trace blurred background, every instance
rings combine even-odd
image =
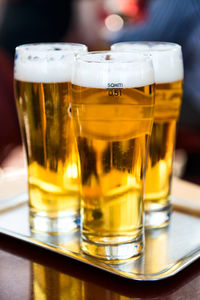
[[[0,166],[1,170],[24,167],[24,154],[22,150],[19,126],[17,118],[13,88],[13,72],[14,50],[17,45],[33,42],[56,42],[60,41],[86,43],[90,50],[98,50],[109,49],[111,43],[122,41],[165,41],[178,43],[182,46],[185,70],[184,91],[183,101],[180,119],[178,126],[174,173],[184,179],[200,184],[200,0],[87,0],[0,0],[0,7]]]

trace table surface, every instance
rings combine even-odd
[[[36,246],[26,244],[23,242],[0,234],[0,300],[18,300],[34,299],[39,300],[48,299],[52,300],[57,299],[61,300],[65,299],[74,300],[108,300],[149,299],[171,299],[175,300],[190,299],[196,300],[200,299],[200,259],[176,275],[168,279],[155,282],[138,282],[131,280],[119,278],[113,275],[86,265],[82,263],[73,261],[58,254],[49,252]],[[173,194],[177,197],[182,196],[186,199],[188,194],[196,201],[200,200],[199,196],[200,188],[196,186],[174,179]]]

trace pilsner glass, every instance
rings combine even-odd
[[[72,116],[74,123],[80,160],[81,176],[81,248],[87,254],[106,260],[117,260],[129,258],[137,255],[142,251],[143,245],[143,184],[146,152],[147,146],[153,123],[154,101],[154,76],[152,63],[150,55],[138,55],[119,53],[115,53],[110,52],[95,52],[78,55],[76,66],[72,81]]]
[[[156,85],[155,94],[155,114],[147,165],[145,188],[145,198],[144,205],[146,218],[145,223],[146,227],[161,227],[165,226],[169,223],[171,211],[171,185],[172,165],[175,141],[176,129],[176,124],[179,117],[182,95],[183,71],[183,63],[181,45],[164,42],[125,42],[123,43],[118,43],[111,46],[112,51],[129,51],[146,53],[150,53],[152,57],[155,75],[155,81]]]
[[[48,44],[32,44],[22,45],[16,48],[14,73],[16,101],[21,130],[26,150],[28,165],[28,179],[29,195],[30,217],[30,226],[33,231],[56,234],[76,229],[79,216],[79,203],[80,197],[79,188],[78,165],[78,154],[76,146],[73,124],[69,115],[69,108],[71,96],[71,79],[76,53],[87,51],[87,46],[80,44],[58,43],[52,43]]]

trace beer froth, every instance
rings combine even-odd
[[[125,42],[123,43],[118,43],[111,46],[111,51],[120,51],[125,52],[134,51],[138,52],[140,49],[144,53],[150,53],[152,57],[155,75],[155,83],[165,83],[174,82],[178,81],[183,80],[183,62],[182,57],[181,46],[177,44],[170,43],[140,42]]]
[[[116,85],[120,86],[124,88],[133,88],[145,86],[150,85],[154,83],[154,77],[152,73],[152,64],[151,60],[148,55],[144,55],[128,53],[110,53],[108,58],[106,51],[105,53],[96,53],[94,60],[89,55],[85,54],[79,58],[78,56],[76,63],[76,68],[79,72],[75,72],[72,81],[73,84],[78,86],[103,89],[112,88]],[[123,61],[123,67],[118,64]],[[91,60],[88,60],[89,56]]]
[[[32,44],[20,46],[16,48],[15,63],[14,75],[15,79],[28,82],[41,82],[45,83],[60,82],[67,82],[71,81],[72,71],[73,66],[75,61],[75,55],[79,52],[86,52],[88,48],[84,45],[79,44],[61,43],[53,43],[51,44]]]

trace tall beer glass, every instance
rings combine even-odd
[[[153,123],[154,97],[154,78],[152,62],[150,56],[107,52],[94,52],[86,55],[79,55],[77,61],[72,83],[72,115],[74,123],[80,160],[81,174],[81,230],[82,236],[81,245],[83,252],[101,259],[112,260],[125,259],[139,254],[143,246],[143,184],[145,161],[147,146]]]
[[[181,47],[177,44],[161,42],[130,42],[114,44],[111,48],[114,51],[137,51],[145,53],[150,53],[152,56],[155,75],[156,88],[155,93],[155,118],[152,133],[148,158],[146,175],[145,192],[145,206],[146,220],[145,222],[147,227],[162,227],[167,225],[169,221],[171,209],[171,185],[172,165],[176,131],[176,124],[179,117],[182,95],[183,69],[183,64]]]
[[[80,44],[55,43],[51,44],[35,44],[23,45],[16,48],[14,77],[17,107],[24,142],[26,150],[28,165],[28,178],[30,213],[30,226],[33,231],[50,233],[55,234],[72,230],[77,227],[77,220],[79,216],[79,189],[78,166],[78,154],[76,146],[74,132],[71,119],[69,115],[69,107],[71,99],[71,77],[75,59],[75,53],[88,50],[86,46]]]

